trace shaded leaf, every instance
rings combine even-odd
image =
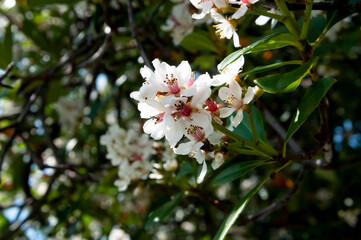
[[[242,122],[235,128],[233,132],[242,137],[248,140],[252,140],[253,139],[252,134],[252,132],[248,116],[245,112],[244,115]],[[254,107],[252,107],[252,113],[254,120],[256,128],[257,134],[260,140],[267,142],[265,135],[264,128],[264,126],[262,118],[258,110]]]
[[[180,45],[185,49],[188,51],[192,52],[196,52],[201,50],[206,51],[211,51],[217,53],[218,51],[214,44],[210,39],[207,34],[199,32],[193,32],[185,37],[182,41]]]
[[[178,193],[178,194],[174,196],[173,195],[171,200],[160,207],[151,212],[147,218],[145,222],[145,229],[148,229],[153,226],[156,225],[161,222],[168,216],[184,197],[184,193]]]
[[[192,172],[193,170],[191,164],[188,162],[183,162],[185,163],[181,166],[179,171],[176,177],[176,180],[178,180],[184,176]]]
[[[220,185],[228,182],[233,181],[243,176],[254,169],[260,166],[267,164],[267,160],[252,160],[248,161],[242,161],[232,165],[226,168],[215,177],[213,185]]]
[[[30,7],[41,7],[48,4],[66,4],[71,5],[69,4],[74,4],[80,1],[81,0],[28,0],[27,2]]]
[[[222,223],[222,224],[218,231],[214,237],[213,240],[220,240],[225,239],[225,237],[228,233],[231,228],[238,218],[241,213],[242,213],[249,202],[255,194],[262,186],[265,182],[266,183],[269,177],[268,176],[254,188],[244,197],[242,198],[232,210],[226,218]]]
[[[298,68],[290,72],[283,74],[279,74],[271,75],[259,78],[254,80],[257,85],[265,91],[269,93],[283,93],[292,91],[296,89],[302,80],[309,72],[315,65],[318,59],[317,57],[309,61],[304,64]]]
[[[287,132],[286,139],[285,137],[284,148],[288,141],[292,136],[296,132],[318,105],[327,92],[330,88],[336,81],[335,79],[331,78],[323,78],[313,84],[308,88],[299,105]]]

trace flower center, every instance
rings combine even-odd
[[[174,105],[177,111],[177,113],[179,113],[185,116],[190,116],[191,112],[192,112],[192,108],[183,102],[181,101],[177,102],[179,103],[174,103]]]
[[[188,127],[187,130],[187,134],[191,136],[195,139],[195,141],[199,142],[204,140],[205,136],[205,134],[202,127],[198,126],[190,125],[189,129]]]
[[[208,106],[207,110],[211,112],[214,112],[218,110],[218,106],[216,105],[215,101],[214,101],[210,98],[208,98],[205,103],[206,103],[207,107]]]
[[[180,89],[178,85],[178,79],[174,77],[173,73],[172,75],[171,73],[170,78],[168,74],[166,74],[166,80],[164,80],[164,82],[167,86],[171,92],[172,94],[176,94],[180,92]]]
[[[155,125],[156,124],[163,122],[163,119],[165,112],[158,114],[152,117],[155,121]]]

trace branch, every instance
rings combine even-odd
[[[11,89],[13,88],[12,86],[4,84],[2,82],[8,75],[11,71],[15,65],[14,61],[13,63],[12,61],[6,68],[4,73],[1,77],[0,75],[0,86]]]
[[[346,1],[335,0],[332,2],[318,2],[313,4],[312,10],[321,10],[328,11],[326,10],[335,11],[340,11],[352,14],[353,13],[357,13],[361,12],[361,2],[358,2],[354,4],[351,4]],[[306,8],[306,4],[304,3],[287,3],[287,5],[288,9],[293,11],[300,10],[305,10]],[[263,2],[265,5],[273,8],[277,8],[276,3],[275,5],[274,1],[267,0]]]
[[[127,0],[127,8],[129,20],[131,28],[132,36],[136,42],[137,47],[139,51],[139,53],[143,59],[145,63],[145,65],[149,67],[150,69],[154,70],[152,65],[150,63],[142,45],[140,42],[138,37],[136,25],[134,19],[133,11],[132,7],[131,0]]]
[[[254,214],[249,215],[244,217],[245,218],[240,219],[240,225],[245,225],[249,223],[253,222],[262,217],[268,214],[285,205],[297,191],[308,170],[308,168],[307,164],[304,164],[298,175],[298,176],[293,186],[289,191],[282,199],[277,201],[273,203],[267,207]]]

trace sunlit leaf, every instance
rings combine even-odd
[[[218,69],[222,70],[230,64],[235,61],[241,56],[245,54],[252,53],[260,52],[262,51],[276,49],[292,45],[297,45],[297,42],[295,38],[292,34],[288,33],[279,33],[275,34],[266,36],[244,48],[234,52],[229,55],[218,65]]]
[[[304,64],[298,68],[290,72],[283,74],[279,74],[271,75],[259,78],[254,80],[257,85],[265,91],[269,93],[283,93],[292,91],[296,89],[302,80],[309,72],[315,65],[318,59],[317,57],[309,61]]]

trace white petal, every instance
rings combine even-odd
[[[207,172],[207,168],[206,161],[203,161],[203,164],[202,169],[199,176],[198,175],[197,182],[198,184],[202,183]]]
[[[224,107],[219,109],[220,111],[220,118],[225,118],[231,115],[235,110],[234,108],[228,107]]]
[[[242,99],[242,89],[238,82],[235,80],[233,80],[229,82],[229,88],[231,92],[232,95],[238,100]]]
[[[212,145],[217,145],[221,143],[221,139],[224,135],[224,134],[217,131],[214,132],[207,137],[209,138],[207,138]]]
[[[235,127],[237,127],[241,122],[243,118],[243,112],[242,110],[238,110],[236,115],[232,122],[232,126]]]
[[[218,92],[218,97],[223,101],[227,101],[227,98],[232,94],[230,89],[227,87],[222,87]]]
[[[238,19],[243,16],[244,16],[248,9],[249,8],[245,5],[243,5],[232,15],[232,19]]]
[[[227,82],[225,76],[225,74],[220,74],[213,76],[213,78],[211,80],[211,86],[219,86]]]
[[[139,95],[140,95],[139,91],[133,91],[130,95],[130,97],[138,101],[139,101]]]
[[[217,8],[221,9],[222,8],[226,8],[228,5],[228,3],[224,0],[213,0],[213,2]]]
[[[234,47],[240,47],[240,44],[239,37],[236,31],[234,31],[233,34],[233,41]]]
[[[180,63],[176,69],[176,70],[181,79],[178,79],[178,82],[179,86],[183,86],[184,85],[188,82],[191,77],[192,72],[191,67],[188,62],[189,61],[182,61],[181,64]]]
[[[220,14],[214,11],[211,11],[211,16],[214,21],[219,22],[224,22],[226,19]]]
[[[255,23],[260,26],[265,25],[270,19],[269,17],[265,16],[260,16],[256,19]]]
[[[243,102],[245,104],[249,104],[252,100],[254,97],[256,89],[255,87],[248,87],[247,92],[245,95]]]
[[[179,144],[180,145],[176,148],[173,148],[175,153],[179,155],[187,155],[191,152],[193,151],[193,146],[195,142],[191,141],[188,142]]]
[[[238,73],[243,66],[245,61],[243,55],[240,56],[242,57],[240,57],[235,61],[227,66],[223,71],[224,72],[228,74],[234,75],[238,75]]]
[[[194,14],[196,13],[192,14],[192,18],[195,19],[203,19],[204,18],[206,14],[201,13],[199,14]]]

